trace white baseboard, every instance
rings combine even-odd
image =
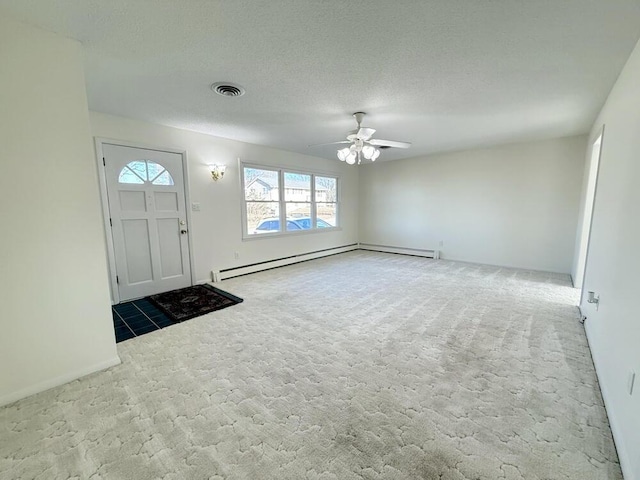
[[[116,356],[105,361],[50,379],[43,381],[20,390],[3,395],[0,399],[0,407],[9,404],[21,399],[50,389],[70,382],[90,374],[112,367],[121,363],[120,357]]]
[[[419,256],[428,258],[439,259],[439,250],[431,250],[411,248],[400,247],[381,245],[361,243],[359,245],[359,249],[365,250],[382,252],[389,253],[395,253],[408,255]]]
[[[291,256],[286,258],[263,262],[256,264],[239,267],[231,269],[227,269],[220,271],[212,270],[212,276],[213,282],[218,282],[222,280],[230,278],[288,265],[305,261],[315,259],[359,249],[357,244],[347,246],[334,248],[313,252]]]
[[[612,434],[623,476],[625,480],[637,480],[632,470],[632,464],[629,454],[629,450],[622,440],[619,433],[619,423],[614,411],[611,408],[611,404],[609,400],[610,396],[606,387],[600,379],[601,377],[598,364],[595,353],[592,347],[593,344],[590,337],[589,328],[585,324],[585,331],[589,347],[595,368],[598,381],[605,406]]]

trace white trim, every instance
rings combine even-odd
[[[359,249],[358,244],[354,244],[346,247],[338,247],[316,252],[306,253],[292,256],[288,258],[277,260],[263,262],[259,264],[230,269],[223,272],[216,270],[212,270],[212,281],[215,282],[230,278],[257,272],[310,260],[347,252]]]
[[[29,396],[51,389],[78,379],[87,375],[118,365],[122,361],[116,356],[110,359],[85,368],[40,382],[28,387],[8,394],[0,398],[0,407]]]
[[[179,153],[181,153],[183,160],[183,170],[184,192],[186,205],[185,206],[185,213],[187,220],[187,229],[188,231],[187,240],[189,248],[189,260],[191,280],[191,285],[196,285],[196,271],[192,229],[193,224],[192,215],[190,190],[189,169],[189,164],[186,150]]]
[[[115,252],[110,221],[110,214],[108,200],[106,176],[104,162],[104,158],[103,145],[109,143],[106,139],[95,137],[96,159],[96,164],[98,169],[100,196],[103,218],[103,222],[104,232],[107,249],[107,257],[111,300],[112,304],[119,303],[120,298],[116,278]]]
[[[603,124],[595,138],[590,142],[589,155],[587,165],[588,170],[587,175],[587,181],[585,195],[585,204],[584,208],[586,211],[589,198],[589,178],[593,164],[594,144],[599,141],[599,148],[594,176],[593,197],[591,201],[591,215],[587,218],[583,218],[583,229],[584,227],[584,222],[588,222],[588,229],[584,254],[584,259],[581,272],[575,271],[580,281],[579,287],[581,291],[579,304],[582,304],[585,292],[585,282],[589,257],[590,242],[591,242],[592,227],[597,197],[598,183],[604,141],[605,125]],[[580,242],[582,233],[578,231],[578,241]],[[575,267],[579,267],[580,259]],[[579,250],[576,255],[582,254]],[[578,244],[578,251],[580,248],[580,243]]]
[[[596,360],[597,356],[591,346],[595,343],[591,343],[590,330],[588,327],[588,322],[585,322],[585,329],[588,346],[590,351],[604,404],[617,453],[624,479],[629,480],[637,480],[632,470],[632,465],[628,450],[626,446],[622,441],[620,434],[619,423],[609,401],[610,396],[606,388],[604,383],[600,381],[601,376],[599,370],[598,362]]]
[[[116,277],[115,252],[111,226],[109,221],[110,217],[104,161],[103,145],[107,144],[163,152],[178,154],[182,156],[182,164],[185,201],[185,214],[187,218],[189,255],[190,273],[190,279],[191,285],[195,285],[195,264],[193,252],[193,241],[191,233],[192,221],[190,195],[187,152],[181,149],[160,147],[136,142],[99,137],[95,137],[96,159],[98,170],[100,193],[103,217],[103,223],[107,248],[110,291],[112,304],[120,303],[120,297]]]
[[[431,250],[411,248],[381,245],[361,243],[359,245],[359,249],[371,251],[375,251],[389,253],[394,253],[417,256],[436,259],[439,259],[439,250]]]
[[[263,233],[259,234],[254,234],[242,239],[242,241],[248,241],[250,242],[259,239],[281,237],[287,237],[299,235],[306,235],[338,231],[342,231],[342,227],[325,227],[321,228],[317,228],[302,230],[295,230],[284,232]]]

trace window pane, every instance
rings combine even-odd
[[[287,226],[287,230],[293,230],[308,229],[312,228],[311,211],[311,203],[286,203],[286,216],[288,221]]]
[[[165,170],[153,180],[152,184],[157,185],[168,185],[166,186],[174,185],[174,183],[173,179],[169,173]]]
[[[142,180],[146,181],[147,179],[147,170],[146,161],[141,160],[143,161],[135,161],[131,162],[126,166],[129,168],[139,176]]]
[[[337,202],[337,179],[330,177],[325,177],[315,176],[316,202]]]
[[[280,231],[279,218],[279,202],[246,202],[247,214],[247,233],[251,235],[263,233],[271,233]]]
[[[292,173],[288,173],[284,172],[284,185],[285,191],[284,200],[287,202],[311,202],[311,175]]]
[[[337,203],[317,203],[317,217],[316,226],[319,228],[323,228],[332,227],[337,225]]]
[[[245,200],[264,200],[279,201],[279,191],[278,172],[276,171],[244,167]]]
[[[158,175],[162,173],[165,169],[163,166],[156,163],[148,160],[147,163],[147,169],[148,179],[149,181],[153,181]]]
[[[124,167],[121,171],[118,179],[119,183],[126,184],[142,184],[145,182],[141,178],[128,168]]]
[[[175,185],[172,176],[167,172],[163,166],[152,161],[142,160],[139,160],[128,163],[121,171],[119,175],[118,183],[133,184],[142,184],[151,181],[156,185]]]

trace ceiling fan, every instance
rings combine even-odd
[[[360,164],[363,157],[367,160],[375,161],[380,155],[380,149],[375,147],[388,148],[409,148],[412,143],[378,139],[372,137],[376,130],[372,128],[361,126],[363,118],[366,114],[363,112],[356,112],[353,115],[357,123],[357,128],[348,133],[346,140],[314,145],[309,145],[312,147],[324,145],[341,144],[351,144],[350,146],[338,150],[337,155],[340,161],[344,161],[351,165],[356,163]]]

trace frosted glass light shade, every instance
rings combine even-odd
[[[351,165],[355,164],[357,156],[356,152],[353,151],[349,153],[349,154],[346,158],[346,163],[350,165]]]
[[[348,147],[338,150],[337,155],[340,161],[345,161],[347,157],[350,153],[350,149]]]
[[[375,161],[380,155],[380,150],[376,149],[374,149],[373,156],[372,154],[371,161]]]
[[[373,146],[369,145],[363,146],[362,153],[366,159],[371,159],[373,156],[376,150]]]

